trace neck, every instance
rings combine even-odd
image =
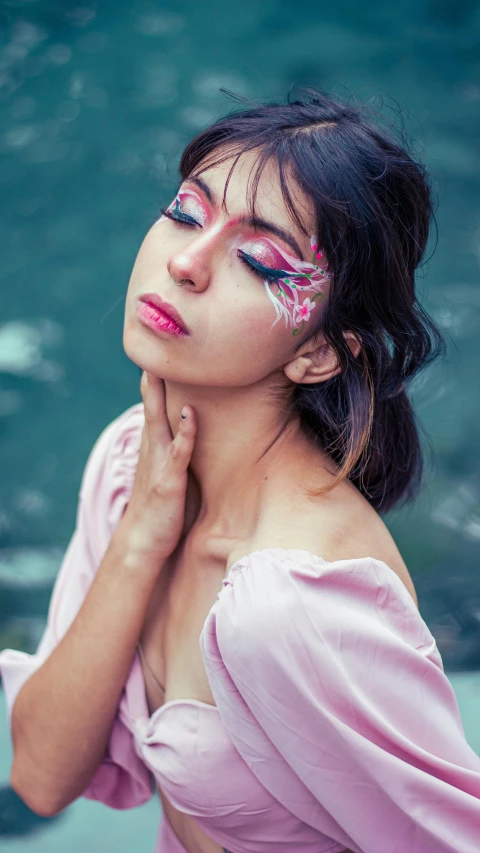
[[[306,447],[306,441],[297,418],[288,420],[280,404],[269,394],[266,386],[261,383],[239,388],[209,388],[183,385],[165,380],[167,415],[173,434],[177,431],[182,405],[187,403],[194,407],[197,425],[196,439],[189,469],[194,478],[198,499],[198,513],[195,520],[196,526],[219,537],[246,538],[253,532],[266,487],[284,470],[288,459]]]

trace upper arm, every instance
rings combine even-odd
[[[11,724],[16,699],[31,675],[41,667],[73,622],[89,590],[114,530],[122,515],[131,490],[143,423],[143,408],[137,405],[126,411],[106,427],[97,440],[89,456],[83,473],[78,502],[75,529],[64,555],[51,595],[46,626],[35,653],[31,654],[12,649],[6,649],[0,653],[0,670]],[[95,776],[84,795],[120,808],[138,804],[151,796],[151,782],[149,774],[136,754],[129,734],[120,720],[115,719],[106,754]]]
[[[468,853],[475,848],[480,816],[480,760],[466,742],[454,691],[446,676],[434,639],[400,580],[384,563],[366,558],[329,563],[299,550],[295,558],[285,555],[257,554],[246,560],[225,584],[201,637],[212,692],[234,743],[267,789],[299,818],[357,853],[454,853]],[[242,719],[254,739],[237,734]]]

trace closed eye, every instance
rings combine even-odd
[[[263,280],[267,279],[267,280],[275,282],[288,276],[289,274],[284,270],[266,267],[260,263],[254,258],[246,253],[242,249],[237,249],[237,255],[244,264],[250,268],[257,276]]]
[[[177,209],[174,213],[170,207],[165,209],[160,209],[160,214],[168,218],[177,223],[182,224],[196,226],[201,226],[201,223],[200,223],[192,217],[185,213]]]

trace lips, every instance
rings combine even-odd
[[[139,300],[152,305],[158,309],[183,330],[187,335],[191,332],[183,320],[179,312],[171,305],[162,299],[158,294],[152,293],[140,295]]]

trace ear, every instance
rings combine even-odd
[[[297,354],[293,360],[284,366],[284,372],[291,381],[302,384],[314,384],[326,381],[341,372],[341,366],[336,353],[329,343],[324,343],[312,348],[312,341],[305,344],[303,353]],[[358,337],[352,332],[344,332],[343,334],[354,357],[357,358],[361,348],[361,343]]]

